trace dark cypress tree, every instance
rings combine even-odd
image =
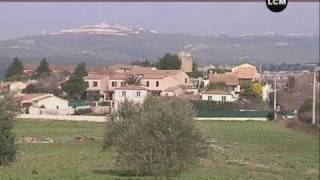
[[[12,97],[5,96],[0,98],[0,166],[4,166],[8,165],[13,161],[15,160],[16,154],[15,135],[13,131],[14,121],[14,119],[17,114],[18,106],[16,102],[17,101],[14,101]]]
[[[41,60],[40,64],[37,69],[37,76],[49,76],[51,74],[49,66],[49,64],[45,58],[42,60]]]
[[[83,77],[87,76],[88,72],[87,74],[86,68],[86,65],[83,61],[83,63],[79,63],[76,67],[74,73],[72,74],[79,77]]]
[[[6,78],[12,78],[17,77],[22,75],[24,68],[23,64],[16,56],[13,60],[13,61],[8,67],[6,73]]]

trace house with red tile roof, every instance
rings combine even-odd
[[[239,80],[242,81],[251,81],[258,80],[259,78],[259,74],[257,70],[256,66],[247,63],[236,66],[231,69],[232,74],[233,73],[236,74]]]

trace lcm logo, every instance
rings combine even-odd
[[[280,12],[284,10],[287,6],[288,2],[288,0],[266,0],[266,4],[269,10],[271,10],[273,12]]]

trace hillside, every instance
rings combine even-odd
[[[203,37],[185,34],[165,34],[147,30],[130,28],[122,26],[111,27],[103,24],[103,25],[82,26],[78,29],[62,30],[57,33],[50,33],[43,35],[32,36],[3,41],[0,41],[0,54],[2,58],[0,63],[0,67],[6,66],[7,61],[17,56],[24,61],[30,63],[35,63],[39,62],[41,58],[46,57],[52,63],[72,64],[83,61],[89,64],[98,64],[127,63],[136,60],[142,60],[147,59],[154,61],[168,52],[176,53],[183,49],[189,50],[193,55],[195,60],[199,63],[211,63],[215,64],[222,63],[232,64],[247,61],[254,63],[278,63],[283,62],[290,63],[317,62],[319,58],[319,36],[293,35],[277,35],[273,34],[265,35],[245,35],[234,37],[224,35]]]

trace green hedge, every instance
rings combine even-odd
[[[270,119],[273,119],[273,114],[272,112],[264,111],[198,111],[197,113],[197,117],[266,117]]]

